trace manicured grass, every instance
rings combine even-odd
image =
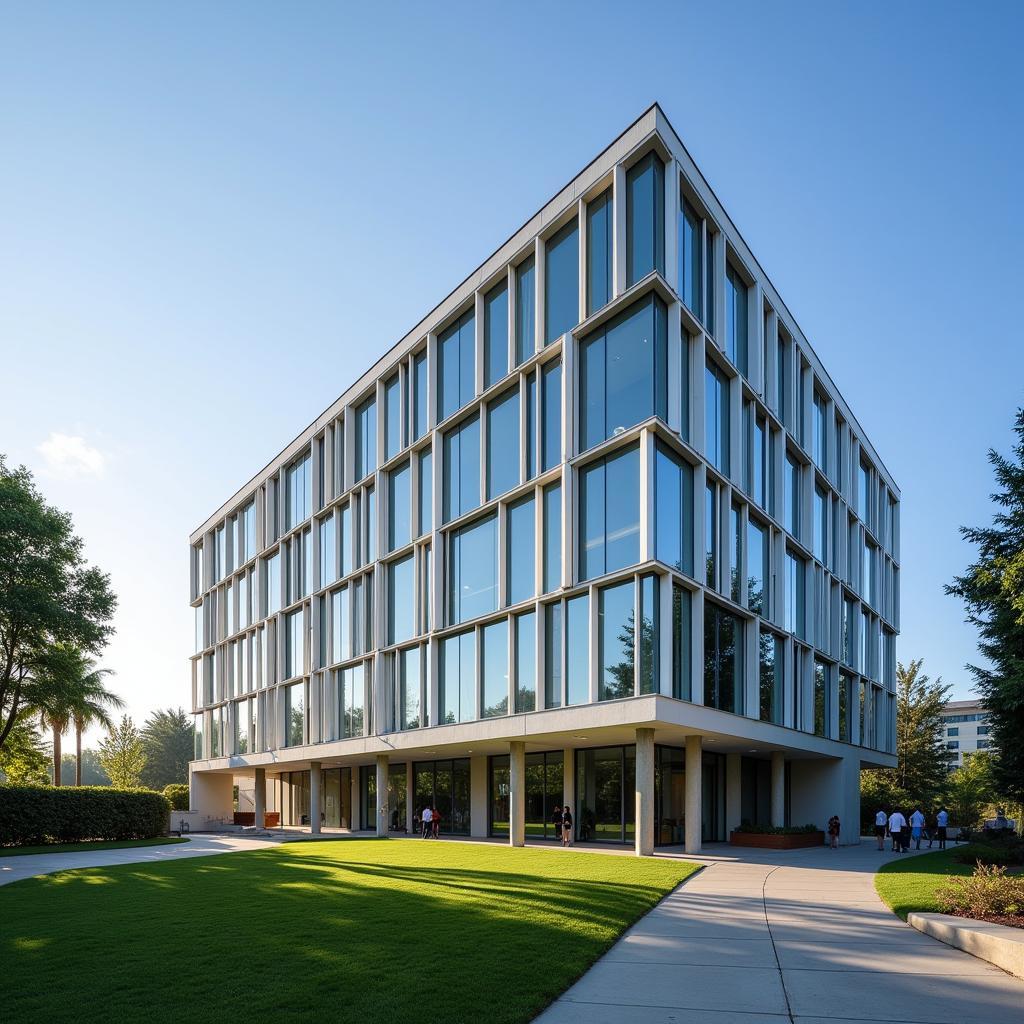
[[[875,877],[875,889],[884,902],[905,921],[910,912],[938,912],[935,900],[935,891],[949,875],[970,875],[973,870],[973,865],[957,863],[954,859],[958,852],[963,852],[968,847],[962,846],[912,857],[896,854],[890,855],[892,859],[883,865]]]
[[[422,1022],[509,1024],[527,1021],[575,980],[627,927],[698,867],[686,862],[569,851],[394,840],[342,840],[289,844],[262,850],[166,862],[71,871],[22,881],[0,889],[0,961],[3,965],[3,1019],[6,1024],[67,1019],[72,1007],[76,1024],[127,1020],[150,1023],[247,1018],[270,1022]]]
[[[186,842],[187,838],[172,837],[168,838],[159,837],[150,839],[114,841],[94,841],[74,843],[47,844],[43,845],[14,847],[0,847],[0,857],[6,857],[39,854],[78,852],[176,844]]]

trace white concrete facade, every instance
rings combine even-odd
[[[280,813],[289,824],[389,831],[416,830],[423,803],[439,804],[443,830],[506,835],[513,844],[550,831],[554,806],[570,806],[576,836],[630,843],[643,855],[659,843],[722,839],[742,821],[822,825],[832,813],[856,823],[859,767],[894,764],[895,643],[899,622],[899,490],[820,361],[657,105],[646,112],[190,537],[196,629],[191,688],[198,735],[192,801],[231,814],[231,778],[248,794],[244,807]]]
[[[944,741],[946,746],[949,769],[963,766],[965,755],[969,756],[979,750],[991,750],[988,717],[984,705],[978,700],[948,701],[942,712]]]

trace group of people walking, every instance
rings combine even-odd
[[[421,813],[418,817],[418,822],[414,821],[414,826],[420,830],[421,838],[425,839],[430,838],[439,838],[441,819],[441,815],[437,809],[429,805],[424,807]]]
[[[915,849],[920,850],[922,839],[928,839],[928,849],[937,841],[941,850],[946,848],[949,814],[945,808],[941,807],[929,822],[918,806],[907,818],[900,809],[895,809],[888,815],[884,809],[878,809],[875,818],[875,833],[879,851],[884,851],[884,842],[887,835],[892,839],[891,851],[903,853],[909,850],[911,841],[915,842]]]
[[[555,838],[565,847],[571,845],[573,836],[573,819],[569,805],[562,807],[556,805],[552,811],[551,822],[554,828]]]

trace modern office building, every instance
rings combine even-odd
[[[260,817],[272,808],[285,824],[403,833],[426,803],[441,811],[443,832],[480,836],[552,836],[546,823],[555,804],[574,807],[578,838],[632,844],[643,855],[659,844],[723,841],[740,821],[823,825],[831,814],[859,821],[859,769],[894,765],[896,640],[899,620],[899,490],[802,331],[656,104],[578,174],[195,531],[191,538],[191,599],[197,627],[191,677],[197,748],[191,774],[193,810],[230,817],[233,783]]]
[[[945,744],[948,758],[948,768],[953,769],[963,765],[965,755],[969,756],[976,751],[990,749],[989,729],[987,712],[979,700],[967,700],[965,701],[950,701],[946,705],[942,713]]]

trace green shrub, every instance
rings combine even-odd
[[[951,876],[936,890],[936,902],[942,912],[966,914],[972,917],[982,917],[996,915],[1024,914],[1024,878],[1007,876],[1005,867],[991,866],[978,862],[971,876]]]
[[[163,794],[147,790],[117,790],[106,787],[69,787],[0,785],[0,846],[36,845],[94,840],[118,840],[152,838],[167,832],[170,803]]]
[[[807,824],[800,826],[783,826],[757,825],[744,821],[733,830],[742,833],[770,835],[798,835],[815,833],[822,831],[817,825]]]
[[[169,784],[163,788],[163,795],[169,800],[172,810],[177,811],[188,811],[190,806],[190,801],[189,786],[186,784]]]

